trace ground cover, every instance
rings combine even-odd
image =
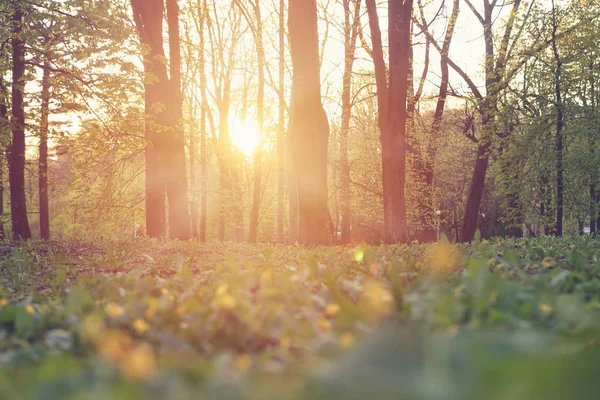
[[[444,240],[440,244],[379,247],[313,247],[157,241],[142,240],[116,243],[25,243],[0,245],[0,399],[177,399],[200,398],[263,399],[379,399],[471,399],[596,398],[595,365],[599,365],[600,301],[600,241],[590,237],[548,238],[478,241],[468,245],[453,245]]]

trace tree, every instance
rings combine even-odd
[[[299,211],[299,242],[307,244],[326,244],[330,242],[331,224],[327,203],[328,194],[327,185],[327,162],[329,131],[329,124],[321,100],[321,94],[319,64],[319,49],[316,0],[290,0],[288,24],[293,72],[290,110],[289,131],[292,147],[292,155],[296,169],[296,180],[298,189]]]
[[[342,110],[340,134],[340,164],[342,189],[341,192],[341,206],[342,210],[341,227],[341,238],[342,244],[350,244],[351,240],[350,180],[350,167],[348,157],[348,138],[350,127],[351,110],[352,106],[351,97],[351,88],[353,68],[355,59],[356,43],[360,28],[360,18],[361,0],[354,0],[354,11],[350,7],[351,0],[343,0],[344,12],[344,46],[345,50],[344,59],[344,69],[342,83]]]
[[[28,221],[25,188],[25,111],[24,107],[25,77],[25,42],[23,38],[25,6],[20,2],[14,0],[11,4],[13,9],[12,18],[12,86],[11,119],[12,139],[7,151],[9,171],[10,193],[12,231],[14,239],[27,239],[32,237]]]
[[[162,30],[165,5],[162,0],[143,1],[139,0],[130,0],[141,44],[145,47],[144,54],[145,88],[146,136],[149,143],[146,152],[146,222],[148,235],[152,237],[166,236],[166,220],[165,189],[169,204],[169,233],[171,238],[184,239],[189,238],[190,233],[183,131],[181,127],[182,109],[182,102],[180,84],[180,69],[181,63],[179,38],[178,9],[177,0],[167,0],[166,4],[169,44],[170,78],[167,71],[166,59],[163,44]]]
[[[377,86],[379,109],[379,124],[381,136],[383,175],[383,192],[385,237],[386,243],[402,242],[408,239],[405,196],[406,170],[406,138],[408,83],[408,77],[410,73],[410,30],[412,14],[413,1],[389,0],[388,4],[389,48],[389,89],[387,81],[383,55],[381,35],[375,0],[366,0],[373,45],[372,54],[374,62]]]

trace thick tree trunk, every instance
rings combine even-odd
[[[40,133],[38,171],[39,175],[39,181],[38,185],[39,193],[39,212],[40,234],[42,239],[49,239],[50,235],[49,224],[49,210],[48,187],[48,150],[49,116],[50,88],[50,54],[45,54],[43,62],[43,75],[42,80],[41,103]]]
[[[326,244],[330,242],[331,223],[327,203],[328,196],[327,183],[327,164],[329,129],[328,119],[321,102],[317,13],[316,0],[290,0],[288,21],[293,72],[289,130],[291,135],[293,159],[296,167],[296,178],[298,190],[299,212],[299,242],[307,244]]]
[[[406,215],[405,193],[406,173],[406,144],[408,77],[410,73],[409,53],[410,49],[410,32],[413,0],[389,0],[388,4],[390,60],[389,64],[388,119],[389,126],[388,137],[382,140],[383,168],[383,186],[388,188],[386,192],[387,197],[384,201],[384,205],[391,207],[390,220],[386,221],[386,239],[387,243],[405,242],[408,237]]]
[[[171,119],[169,123],[170,133],[165,150],[164,158],[166,162],[167,176],[167,194],[169,209],[169,238],[184,240],[190,239],[190,221],[186,164],[185,155],[185,143],[184,132],[182,123],[183,115],[182,107],[183,99],[181,91],[181,65],[179,19],[179,7],[176,0],[166,0],[170,60],[170,75],[168,96],[170,101],[169,114]]]
[[[150,237],[158,238],[166,236],[166,208],[165,199],[166,187],[165,176],[162,166],[162,150],[164,139],[164,133],[161,134],[161,127],[165,126],[165,105],[162,100],[163,95],[167,90],[167,75],[163,45],[162,33],[164,5],[162,0],[130,0],[136,25],[141,43],[147,47],[147,51],[144,55],[144,74],[153,79],[145,79],[144,87],[145,93],[145,137],[148,143],[145,152],[145,159],[146,163],[145,176],[146,233]]]
[[[11,118],[12,140],[8,150],[8,157],[12,227],[13,239],[29,239],[31,236],[26,207],[25,182],[25,115],[24,108],[25,64],[25,44],[22,38],[22,31],[24,10],[18,2],[14,2],[14,11],[12,19],[13,25],[12,39],[11,39],[13,55],[12,78],[12,100],[11,104],[12,112]]]

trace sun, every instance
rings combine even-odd
[[[241,120],[235,120],[232,125],[231,134],[231,140],[233,145],[244,153],[246,157],[253,155],[260,144],[261,136],[256,121],[248,120],[243,121]]]

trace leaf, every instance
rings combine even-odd
[[[64,269],[59,270],[55,278],[55,285],[57,285],[57,286],[62,284],[65,282],[67,273],[66,268],[62,268]]]

